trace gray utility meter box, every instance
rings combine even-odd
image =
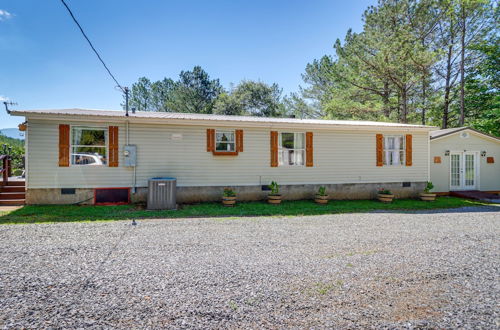
[[[170,209],[176,209],[176,179],[168,177],[156,177],[148,180],[148,188],[147,205],[147,209],[151,210]]]
[[[123,153],[124,159],[124,166],[129,167],[135,167],[137,163],[137,149],[136,145],[126,145],[125,144]]]

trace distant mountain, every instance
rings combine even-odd
[[[4,129],[0,129],[0,133],[8,137],[18,139],[24,140],[24,132],[19,131],[19,129],[17,128],[6,128]]]

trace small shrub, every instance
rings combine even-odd
[[[433,183],[429,181],[429,183],[428,181],[424,190],[425,193],[430,193],[430,192],[434,187]]]
[[[326,188],[327,187],[321,186],[320,188],[319,186],[318,195],[322,196],[326,196],[327,195]]]
[[[236,195],[236,193],[230,188],[224,188],[223,195],[223,197],[235,197]]]
[[[391,195],[392,195],[392,192],[390,190],[383,188],[379,188],[378,190],[378,194]]]
[[[278,182],[272,181],[270,185],[268,186],[271,190],[271,195],[279,195],[279,185],[276,183]]]

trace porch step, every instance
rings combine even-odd
[[[12,186],[8,185],[6,186],[0,187],[0,192],[2,193],[21,192],[25,192],[25,186]]]
[[[0,200],[6,200],[21,199],[25,199],[25,192],[0,192]]]
[[[26,189],[24,180],[20,180],[16,178],[10,179],[5,186],[0,185],[0,205],[5,206],[16,206],[25,204]]]
[[[24,205],[25,203],[25,199],[14,199],[10,200],[0,199],[0,205],[5,206],[13,206]]]
[[[7,186],[25,186],[25,181],[19,180],[10,180],[7,182]]]

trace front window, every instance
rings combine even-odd
[[[106,147],[107,143],[107,130],[103,128],[72,127],[71,135],[72,133],[71,160],[71,165],[106,165],[107,152]]]
[[[305,133],[280,133],[278,137],[278,160],[279,166],[303,166],[305,157]]]
[[[234,131],[216,131],[215,137],[216,139],[216,151],[223,152],[234,152],[235,150],[235,135]]]
[[[384,139],[384,165],[404,165],[405,155],[405,145],[404,136],[386,136]]]

